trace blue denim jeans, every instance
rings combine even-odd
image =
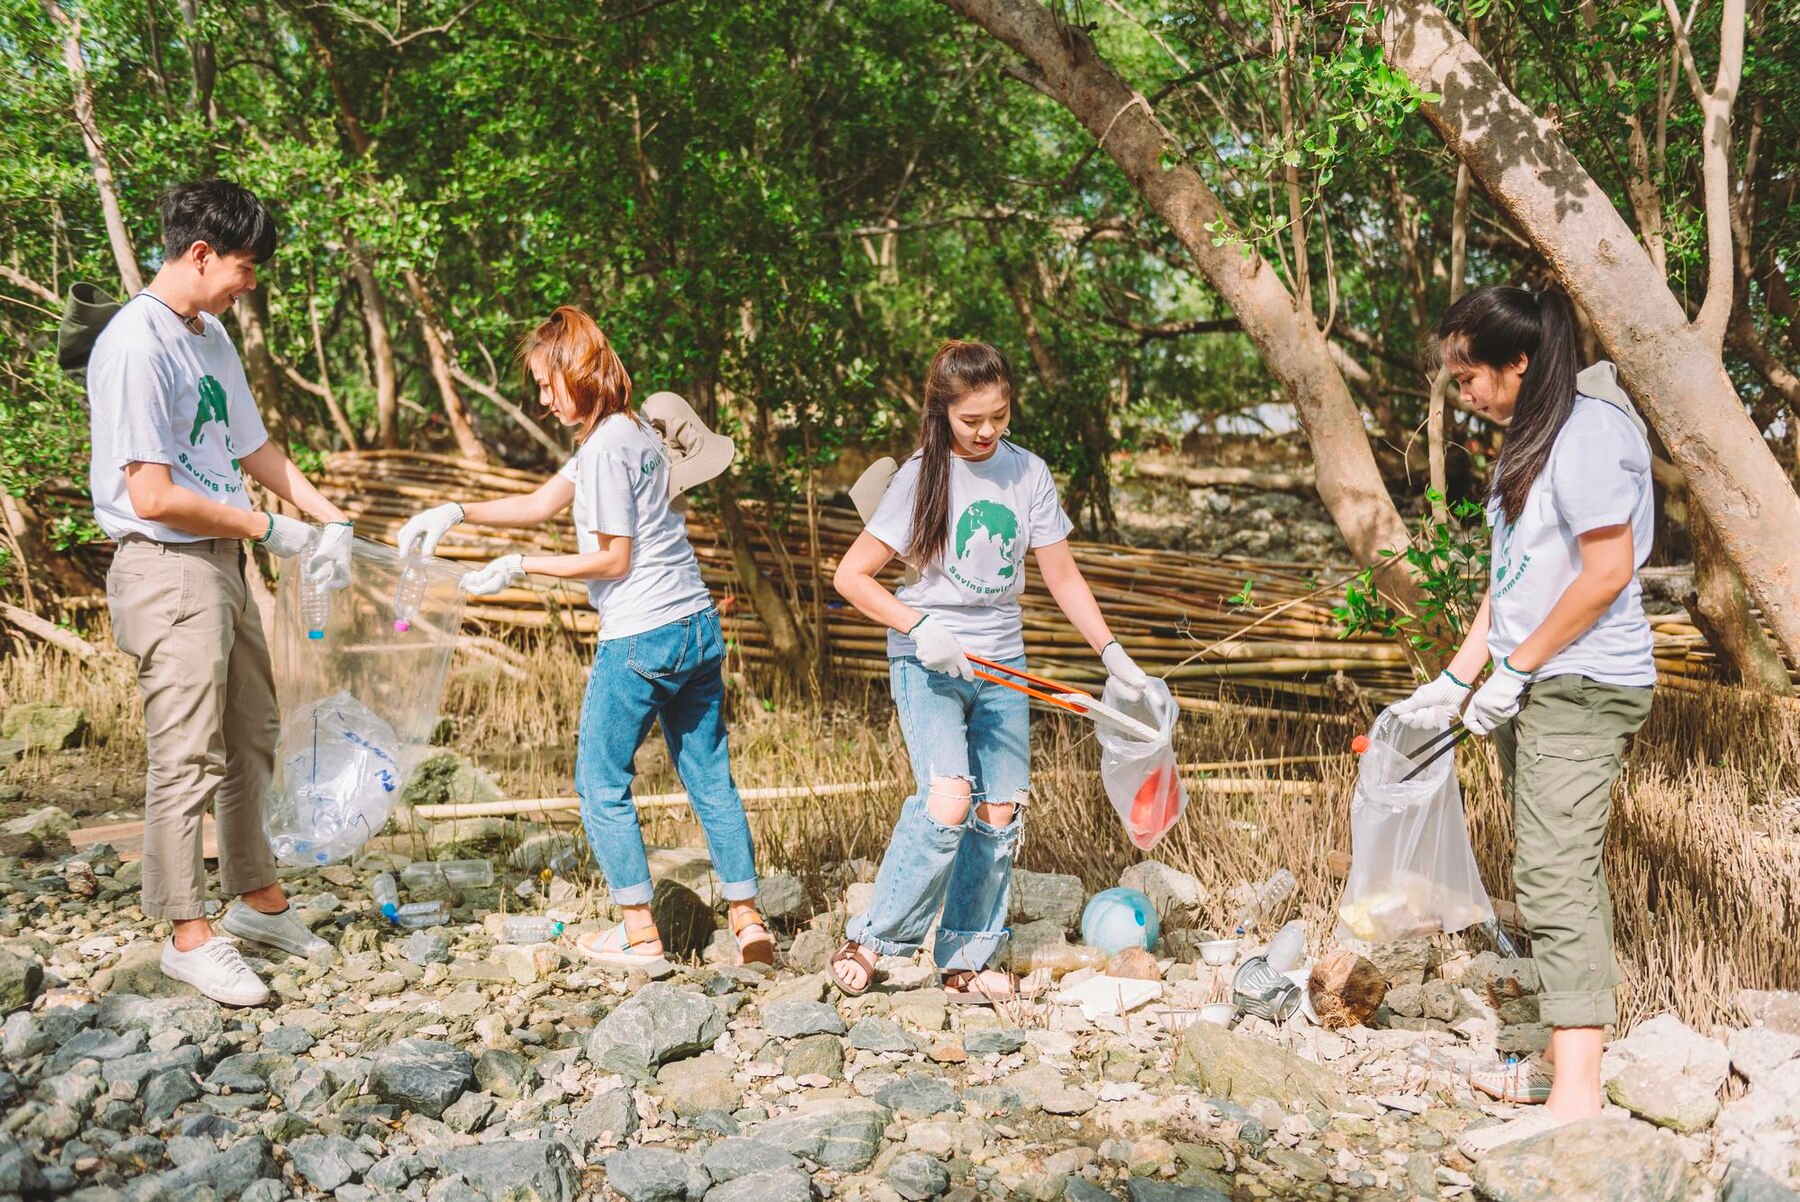
[[[877,875],[874,898],[867,912],[850,919],[847,937],[882,954],[905,955],[918,950],[935,917],[934,960],[941,971],[981,970],[1004,944],[1013,861],[1022,826],[1029,782],[1029,714],[1024,694],[983,680],[967,682],[923,668],[914,656],[890,660],[890,683],[915,778],[915,792],[906,801]],[[966,780],[971,786],[971,804],[965,820],[952,826],[939,821],[927,808],[934,781]],[[1013,817],[1004,827],[995,827],[976,814],[983,803],[1014,804]],[[1023,656],[1002,662],[1023,669]]]
[[[659,717],[669,751],[703,830],[725,900],[748,900],[758,894],[754,852],[743,804],[730,771],[723,707],[723,642],[717,610],[709,609],[639,634],[600,642],[584,697],[575,778],[586,836],[617,905],[638,905],[650,902],[654,891],[632,791],[634,755]]]

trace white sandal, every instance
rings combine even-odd
[[[586,959],[607,966],[631,969],[660,965],[666,962],[663,951],[650,952],[634,949],[623,922],[605,931],[586,932],[575,941],[575,950]],[[616,943],[612,942],[616,934]]]

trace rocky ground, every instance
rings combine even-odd
[[[1233,1031],[1193,1020],[1223,987],[1193,956],[1194,880],[1152,863],[1127,875],[1154,898],[1168,930],[1157,957],[1126,955],[1062,975],[1050,1000],[1001,1012],[950,1005],[922,963],[888,959],[883,984],[862,999],[838,997],[819,972],[847,913],[863,902],[873,865],[846,864],[831,897],[810,896],[797,878],[771,877],[763,897],[785,945],[776,971],[735,966],[706,895],[713,879],[700,851],[657,852],[661,928],[686,956],[658,979],[597,971],[571,955],[570,936],[607,918],[593,887],[543,873],[562,837],[530,836],[500,860],[493,887],[437,893],[455,907],[446,927],[396,930],[372,911],[367,882],[407,857],[378,845],[351,864],[292,874],[286,884],[304,919],[338,949],[330,964],[247,951],[279,995],[264,1009],[223,1010],[158,971],[159,932],[137,909],[139,867],[105,846],[70,852],[67,814],[42,808],[6,823],[0,867],[0,1008],[6,1012],[0,1095],[0,1196],[155,1199],[408,1198],[437,1202],[618,1196],[630,1199],[1194,1199],[1578,1199],[1795,1198],[1782,1182],[1800,1167],[1800,995],[1750,997],[1763,1024],[1714,1040],[1665,1017],[1643,1024],[1608,1052],[1609,1091],[1621,1112],[1468,1163],[1454,1147],[1461,1129],[1505,1117],[1512,1108],[1479,1105],[1463,1079],[1469,1066],[1542,1045],[1530,963],[1412,943],[1361,949],[1385,980],[1385,1003],[1367,1024],[1329,1032],[1300,1017],[1279,1029],[1251,1017]],[[1020,961],[1065,963],[1086,893],[1076,878],[1019,873],[1013,922]],[[515,947],[498,941],[500,912],[551,914],[570,925],[557,943]]]

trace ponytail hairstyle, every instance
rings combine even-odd
[[[560,377],[582,419],[576,441],[583,441],[604,421],[615,414],[629,411],[633,384],[616,351],[591,317],[581,310],[567,305],[558,307],[550,317],[521,339],[517,357],[529,388],[534,388],[533,364],[543,367],[554,383]]]
[[[1508,523],[1518,521],[1531,487],[1547,464],[1556,439],[1575,406],[1577,366],[1576,328],[1570,302],[1562,292],[1553,289],[1535,293],[1521,287],[1487,286],[1468,293],[1451,306],[1436,329],[1444,362],[1453,369],[1483,366],[1499,371],[1527,358],[1516,404],[1490,490],[1490,499],[1498,500]]]
[[[932,360],[926,380],[920,442],[921,465],[914,498],[909,558],[920,571],[941,559],[949,539],[950,471],[953,444],[948,409],[974,391],[996,385],[1002,388],[1009,403],[1015,394],[1010,364],[1000,349],[985,343],[953,340],[943,343]]]

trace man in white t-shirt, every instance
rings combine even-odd
[[[91,415],[90,488],[98,524],[118,545],[106,582],[115,639],[137,662],[148,749],[141,907],[147,916],[174,924],[161,958],[162,970],[224,1005],[261,1005],[269,991],[206,918],[201,826],[209,802],[215,808],[222,885],[239,899],[222,916],[224,930],[307,957],[328,956],[330,949],[290,912],[261,823],[263,798],[272,778],[278,718],[269,654],[257,607],[248,592],[246,539],[289,558],[318,542],[306,568],[324,585],[338,589],[349,583],[351,527],[343,512],[323,497],[267,436],[235,348],[219,317],[256,284],[257,267],[274,253],[277,232],[268,210],[247,189],[220,179],[174,187],[161,202],[165,262],[149,286],[121,308],[97,339],[86,371]],[[325,525],[323,529],[250,506],[244,474]]]

